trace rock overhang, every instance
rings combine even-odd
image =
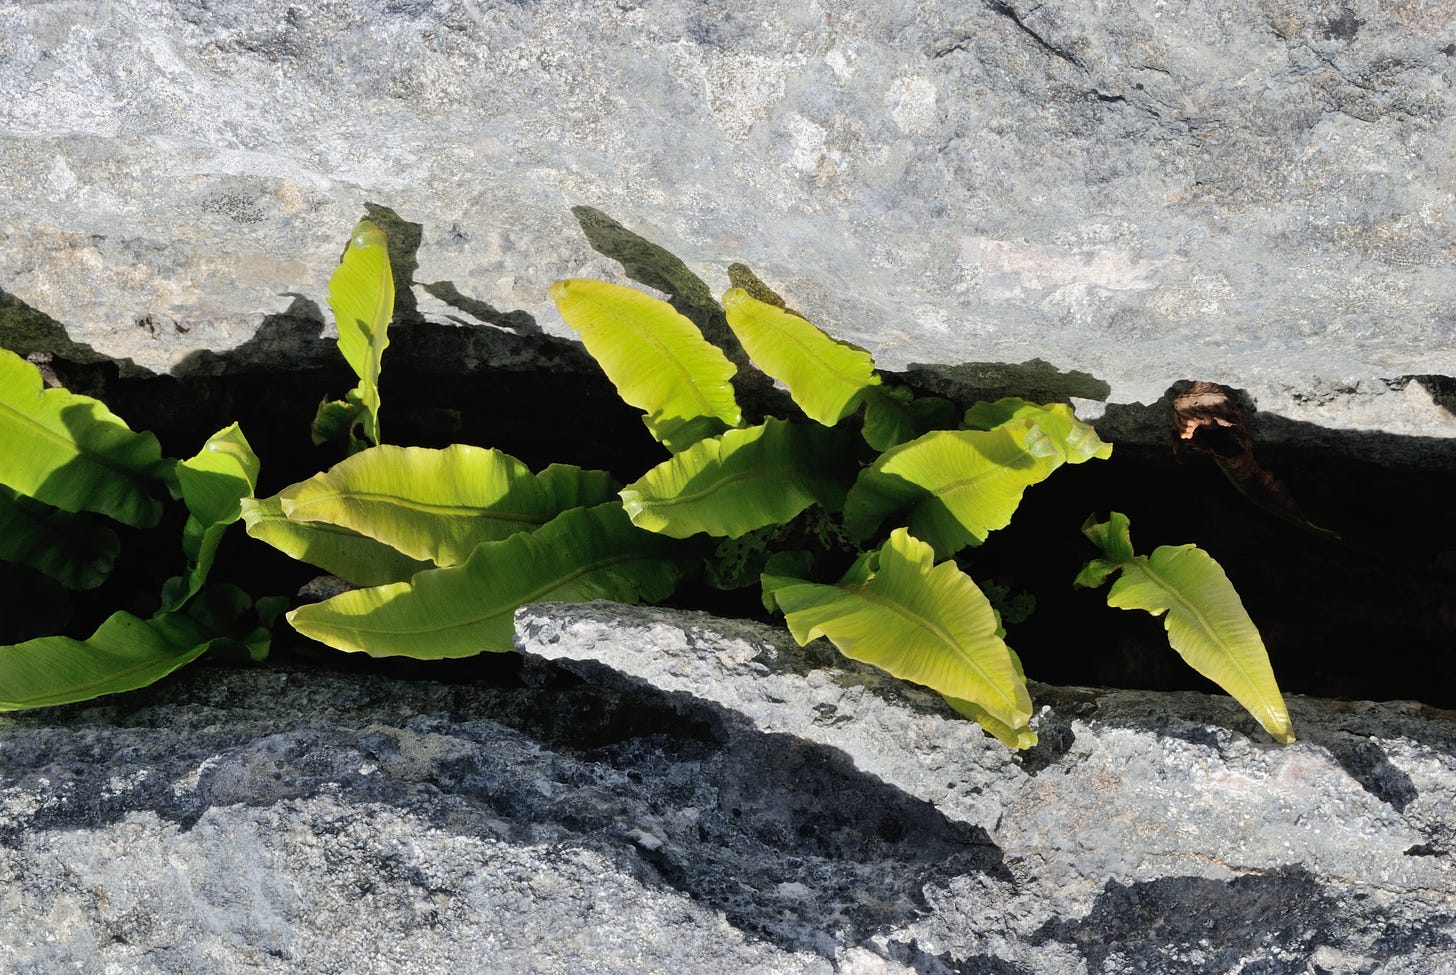
[[[67,3],[34,3],[6,12],[11,101],[0,124],[7,180],[0,288],[61,324],[76,343],[163,372],[192,354],[238,348],[302,294],[319,303],[343,236],[372,201],[421,226],[414,280],[419,313],[438,321],[461,319],[461,307],[425,291],[426,284],[566,336],[545,289],[554,278],[583,274],[622,280],[620,266],[590,248],[569,208],[590,204],[678,255],[719,294],[730,262],[743,261],[834,335],[869,348],[887,370],[1043,360],[1055,371],[1091,374],[1108,404],[1155,403],[1177,380],[1206,379],[1245,390],[1260,410],[1294,423],[1443,442],[1456,436],[1439,377],[1456,375],[1456,176],[1449,155],[1456,110],[1446,26],[1409,14],[1342,7],[1190,14],[1173,20],[1131,5],[1098,13],[1001,3],[973,9],[932,1],[843,12],[763,1],[720,13],[670,2],[479,11],[436,3],[384,10],[359,1],[304,15],[280,2],[204,14],[172,0],[145,0],[82,24]]]

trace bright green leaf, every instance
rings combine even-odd
[[[608,473],[555,464],[537,477],[521,462],[497,450],[458,444],[444,449],[380,446],[356,454],[327,471],[286,489],[280,495],[283,513],[296,522],[330,522],[383,542],[414,559],[431,561],[438,565],[462,564],[477,544],[537,528],[568,508],[595,505],[614,498],[618,486]]]
[[[0,484],[64,511],[94,511],[133,527],[150,528],[161,518],[161,504],[150,494],[160,481],[169,478],[172,461],[163,460],[158,442],[151,433],[135,433],[99,401],[61,389],[45,389],[37,367],[8,350],[0,349],[0,462]]]
[[[242,498],[252,498],[261,465],[238,425],[234,423],[210,437],[198,454],[177,464],[176,479],[189,515],[183,534],[183,549],[191,564],[188,574],[168,581],[163,590],[163,610],[174,611],[199,591],[206,578],[227,528],[240,517]]]
[[[513,614],[521,605],[539,601],[586,601],[604,599],[627,603],[660,601],[673,591],[680,571],[671,556],[677,546],[666,538],[634,527],[619,504],[610,503],[591,508],[573,508],[533,533],[519,533],[502,540],[480,544],[463,565],[421,572],[409,582],[351,591],[293,610],[287,617],[298,632],[335,648],[381,656],[403,655],[423,659],[464,657],[487,651],[501,652],[513,650]]]
[[[380,401],[378,385],[384,352],[389,342],[388,326],[393,313],[395,291],[384,232],[369,220],[363,220],[355,227],[340,263],[329,281],[329,302],[336,317],[339,351],[361,381],[355,392],[365,440],[375,444],[380,443],[379,420]],[[326,403],[320,418],[329,407]]]
[[[1014,420],[990,431],[934,431],[887,451],[862,472],[845,499],[845,529],[860,539],[869,539],[889,515],[907,511],[911,534],[932,544],[938,555],[948,557],[968,545],[980,545],[989,533],[1008,524],[1027,487],[1046,478],[1061,462],[1061,454],[1043,430],[1026,420]]]
[[[90,514],[59,511],[0,485],[0,560],[24,565],[43,573],[70,589],[81,590],[93,588],[105,581],[122,546],[117,534]]]
[[[620,492],[623,505],[637,527],[683,539],[699,532],[733,538],[767,525],[785,523],[815,502],[832,511],[843,504],[845,463],[853,464],[846,437],[823,427],[770,419],[760,426],[728,431],[720,437],[701,441],[666,461]]]
[[[948,705],[959,714],[976,721],[990,734],[1007,747],[1019,749],[1025,749],[1035,746],[1038,741],[1037,735],[1027,726],[1014,727],[999,720],[993,716],[982,706],[974,702],[943,695]],[[1024,670],[1017,654],[1008,648],[1017,675],[1024,681]]]
[[[844,655],[881,668],[898,677],[928,686],[948,697],[972,703],[1009,731],[1028,728],[1032,706],[1025,682],[1010,651],[999,635],[995,611],[976,585],[949,560],[936,565],[931,547],[898,528],[878,553],[878,564],[868,558],[856,563],[839,585],[829,586],[787,577],[764,577],[764,587],[784,614],[792,635],[802,645],[826,635]]]
[[[646,422],[653,435],[675,453],[704,437],[741,424],[741,416],[730,381],[737,370],[724,354],[704,338],[697,327],[668,303],[631,288],[587,279],[564,279],[552,284],[550,294],[566,322],[579,333],[588,352],[596,359],[625,402],[647,413]]]
[[[1077,579],[1084,584],[1120,568],[1122,573],[1107,594],[1110,607],[1144,610],[1155,616],[1163,615],[1170,645],[1199,673],[1214,681],[1245,707],[1276,740],[1286,744],[1294,741],[1290,719],[1261,637],[1220,565],[1205,552],[1191,544],[1158,547],[1150,556],[1133,556],[1128,518],[1114,511],[1106,524],[1089,518],[1082,531],[1103,550],[1105,559],[1096,561],[1113,567],[1109,570],[1084,571]]]
[[[111,615],[87,641],[60,636],[44,637],[0,648],[0,711],[42,707],[71,703],[147,686],[212,650],[254,645],[266,640],[266,631],[236,633],[236,627],[218,628],[216,600],[202,600],[203,610],[196,613],[163,613],[146,620],[122,611]]]
[[[358,586],[374,586],[407,580],[416,573],[430,567],[430,563],[414,560],[385,544],[346,528],[322,522],[293,522],[283,513],[281,498],[276,495],[265,499],[244,498],[241,502],[241,514],[249,535],[274,547],[294,558],[309,563]]]
[[[979,430],[990,430],[1016,419],[1025,419],[1037,424],[1051,439],[1067,463],[1076,464],[1092,459],[1108,459],[1111,455],[1114,445],[1102,441],[1092,426],[1078,419],[1070,405],[1063,403],[1039,405],[1012,396],[993,403],[979,402],[965,413],[964,422],[966,427]]]
[[[870,353],[833,339],[804,318],[756,298],[740,287],[727,291],[722,302],[728,322],[754,364],[771,377],[783,383],[798,406],[814,421],[831,427],[857,408],[864,390],[880,384]]]

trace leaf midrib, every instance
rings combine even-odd
[[[318,629],[350,634],[375,634],[393,636],[427,636],[445,633],[479,625],[535,601],[577,579],[612,565],[636,561],[666,560],[664,556],[637,552],[610,556],[591,562],[555,579],[552,583],[539,587],[510,606],[448,625],[426,629],[390,629],[374,627],[335,625],[331,627],[326,621],[318,625]],[[412,593],[414,588],[412,583],[404,583]],[[383,609],[386,603],[377,609]]]

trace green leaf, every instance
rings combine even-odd
[[[860,540],[869,539],[889,515],[907,511],[910,532],[931,544],[939,556],[949,557],[968,545],[981,545],[989,532],[1007,526],[1027,487],[1046,478],[1061,462],[1061,455],[1051,440],[1039,427],[1026,420],[1014,420],[990,431],[934,431],[887,451],[862,472],[846,498],[844,510],[845,528]]]
[[[755,365],[771,377],[783,383],[798,406],[814,421],[830,427],[858,408],[864,390],[880,384],[870,353],[833,339],[804,318],[756,298],[740,287],[727,291],[722,301],[728,323]]]
[[[1103,550],[1105,560],[1095,560],[1112,569],[1083,570],[1078,579],[1081,585],[1120,569],[1121,574],[1108,593],[1107,603],[1115,608],[1144,610],[1155,616],[1163,615],[1170,645],[1199,673],[1211,679],[1243,705],[1275,739],[1288,745],[1294,741],[1290,719],[1261,637],[1220,565],[1205,552],[1191,544],[1158,547],[1149,557],[1133,556],[1128,518],[1114,511],[1105,524],[1089,518],[1082,531]]]
[[[800,645],[826,635],[844,655],[879,667],[898,677],[928,686],[946,696],[973,703],[1005,729],[1026,730],[1031,716],[1031,700],[1017,662],[997,632],[1000,626],[990,604],[971,579],[949,561],[934,565],[931,547],[898,528],[879,551],[878,560],[861,559],[836,587],[786,577],[765,577],[763,586],[784,613],[791,632]]]
[[[256,647],[261,640],[266,647],[267,631],[237,632],[237,626],[222,628],[218,600],[201,599],[198,613],[163,613],[146,620],[125,612],[114,613],[85,641],[62,636],[44,637],[0,648],[0,711],[51,706],[76,702],[148,686],[213,649]]]
[[[71,590],[85,590],[100,585],[108,576],[121,547],[119,536],[90,514],[59,511],[0,485],[0,560],[24,565],[43,573]]]
[[[167,479],[172,462],[163,459],[158,441],[151,433],[135,433],[99,401],[61,389],[44,389],[41,374],[33,365],[8,350],[0,349],[0,476],[0,484],[64,511],[94,511],[134,527],[149,528],[160,520],[162,505],[151,493],[159,481]]]
[[[364,407],[357,388],[347,392],[343,400],[324,400],[318,407],[310,429],[312,442],[316,445],[334,443],[342,445],[349,455],[370,447],[370,443],[361,437]]]
[[[1038,736],[1026,726],[1014,727],[1000,721],[989,713],[985,708],[974,702],[943,695],[948,705],[959,714],[976,721],[989,733],[1007,747],[1019,749],[1031,748],[1037,744]],[[1024,670],[1018,655],[1011,649],[1010,653],[1017,675],[1024,680]]]
[[[477,544],[537,528],[568,508],[594,505],[613,499],[618,486],[608,473],[555,464],[537,477],[521,462],[498,450],[458,444],[444,449],[380,446],[356,454],[328,470],[281,492],[282,512],[295,522],[328,522],[376,539],[412,558],[446,566],[463,563]]]
[[[1019,398],[1002,398],[994,403],[977,403],[965,413],[964,420],[965,427],[981,430],[990,430],[1016,419],[1025,419],[1037,424],[1050,438],[1067,463],[1078,464],[1091,459],[1109,459],[1114,445],[1102,441],[1092,426],[1078,419],[1070,405],[1063,403],[1038,405]]]
[[[281,497],[276,495],[265,499],[244,498],[241,502],[241,515],[249,535],[274,547],[294,558],[309,563],[358,586],[374,586],[407,580],[416,573],[430,567],[430,563],[414,560],[385,544],[346,528],[322,522],[293,522],[283,513]]]
[[[631,288],[585,279],[564,279],[552,284],[550,294],[566,322],[579,333],[588,352],[596,359],[625,402],[648,413],[645,421],[650,431],[673,452],[682,450],[698,440],[742,423],[731,381],[737,369],[717,347],[705,340],[697,327],[668,303]]]
[[[609,503],[590,508],[572,508],[532,534],[519,533],[502,540],[479,544],[463,565],[421,572],[408,582],[346,592],[316,604],[301,606],[287,615],[299,633],[336,648],[379,656],[403,655],[427,660],[513,650],[513,614],[521,605],[539,601],[586,601],[604,599],[627,603],[660,601],[673,591],[680,571],[671,556],[677,547],[665,538],[634,527],[619,504]]]
[[[378,386],[384,352],[388,344],[388,326],[393,313],[395,290],[387,249],[386,234],[370,221],[364,220],[355,227],[341,260],[329,282],[329,302],[336,317],[339,351],[361,381],[355,391],[364,438],[374,444],[380,443],[379,420],[380,400]],[[331,413],[330,417],[336,424],[339,418]]]
[[[261,464],[238,425],[234,423],[210,437],[198,454],[177,464],[176,478],[189,515],[183,534],[183,549],[191,564],[187,575],[168,580],[163,589],[163,610],[174,611],[199,591],[210,570],[219,545],[228,527],[241,516],[241,499],[253,497]]]
[[[823,427],[770,419],[760,426],[729,431],[718,438],[703,440],[661,464],[620,492],[625,509],[637,527],[683,539],[700,532],[733,538],[767,525],[786,523],[814,502],[830,510],[838,510],[844,500],[843,475],[848,464],[851,471],[853,462],[846,436]]]
[[[862,434],[866,442],[875,450],[884,451],[933,430],[954,429],[957,425],[956,406],[942,397],[915,397],[907,386],[865,388],[863,395],[866,408]]]

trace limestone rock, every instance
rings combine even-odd
[[[78,706],[0,716],[0,954],[8,971],[185,972],[879,973],[1328,972],[1431,973],[1456,966],[1456,734],[1450,716],[1414,706],[1291,701],[1300,743],[1275,747],[1231,703],[1203,696],[1035,687],[1041,745],[1026,753],[1007,752],[923,692],[812,646],[801,651],[775,629],[696,614],[602,605],[531,607],[517,618],[525,659],[517,680],[452,684],[310,670],[192,668],[149,690]]]
[[[730,261],[741,260],[832,333],[870,348],[886,368],[1045,361],[1041,381],[1086,399],[1152,403],[1176,380],[1205,379],[1247,389],[1264,411],[1332,427],[1451,439],[1456,426],[1438,378],[1456,375],[1454,228],[1456,224],[1456,39],[1448,6],[1328,0],[1170,8],[1125,0],[1090,6],[936,0],[848,5],[751,0],[726,6],[663,0],[529,4],[344,0],[319,7],[274,0],[239,5],[177,0],[15,0],[0,5],[0,162],[7,176],[0,188],[0,315],[12,342],[56,341],[54,324],[83,346],[157,370],[249,343],[268,320],[318,332],[318,320],[289,317],[297,294],[319,307],[330,267],[367,202],[391,208],[415,227],[414,314],[477,325],[533,325],[565,335],[545,288],[562,275],[621,276],[617,264],[590,250],[569,207],[591,205],[678,254],[719,293]]]

